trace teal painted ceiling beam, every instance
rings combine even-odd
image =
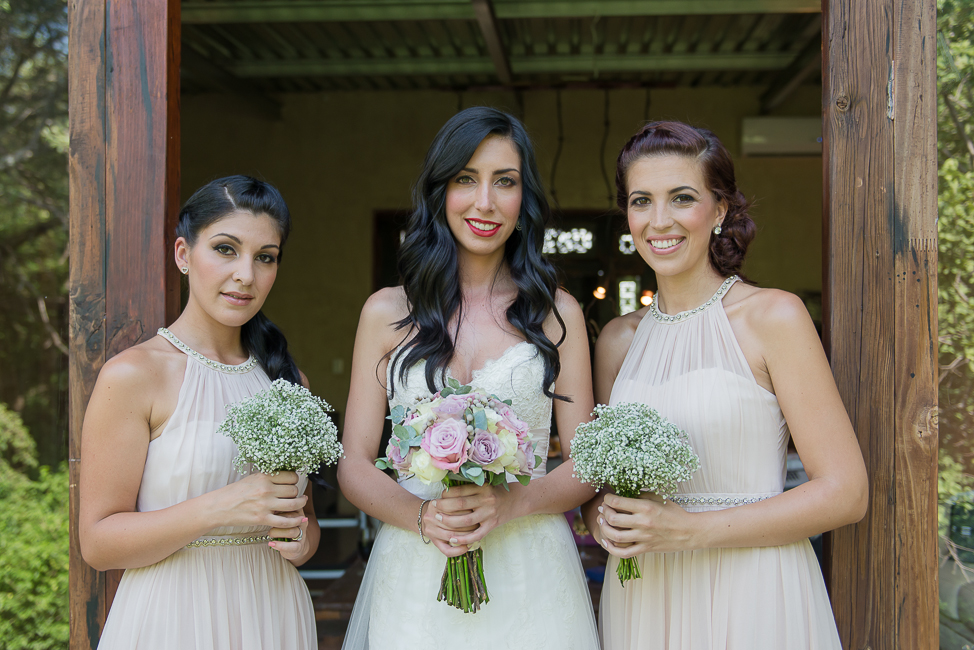
[[[510,59],[513,74],[541,74],[611,72],[676,71],[756,71],[781,70],[792,62],[794,55],[790,53],[766,53],[706,54],[615,55],[515,56]],[[282,61],[254,61],[233,65],[233,75],[243,78],[268,77],[311,77],[322,76],[471,75],[492,74],[496,71],[490,57],[470,57],[466,58],[311,59]]]
[[[197,0],[183,0],[181,7],[182,21],[187,24],[374,21],[476,19],[474,8],[469,0],[219,0],[208,2]],[[724,14],[821,13],[821,0],[493,0],[497,19],[558,18],[604,16],[646,16]]]

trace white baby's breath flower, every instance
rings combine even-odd
[[[246,472],[249,464],[256,471],[267,474],[275,474],[281,471],[294,471],[304,474],[317,471],[322,464],[333,465],[343,456],[343,447],[337,439],[337,428],[327,414],[333,410],[327,402],[313,395],[303,386],[278,378],[268,388],[227,408],[227,417],[217,430],[231,438],[239,450],[233,464],[242,472]]]
[[[598,490],[607,484],[620,496],[635,497],[643,490],[648,490],[666,499],[676,494],[677,483],[688,480],[699,467],[699,459],[691,447],[686,433],[662,416],[654,409],[642,403],[626,402],[613,406],[599,405],[595,407],[596,420],[579,426],[571,444],[571,456],[574,466],[574,474],[580,481],[591,484]]]

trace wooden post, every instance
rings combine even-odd
[[[70,135],[70,401],[69,444],[70,466],[70,649],[95,649],[121,572],[98,573],[82,561],[78,539],[78,489],[82,420],[98,372],[105,360],[124,349],[154,335],[156,328],[174,320],[179,310],[179,281],[172,254],[179,195],[179,72],[180,18],[178,0],[69,0]]]
[[[840,529],[832,535],[827,571],[837,624],[845,649],[938,649],[937,508],[937,299],[936,22],[936,0],[826,0],[823,5],[823,85],[825,206],[825,338],[836,380],[859,438],[870,478],[870,507],[862,523]]]

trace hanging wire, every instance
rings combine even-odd
[[[600,149],[600,162],[601,170],[607,194],[606,194],[610,207],[613,203],[612,190],[605,159],[610,127],[609,113],[610,105],[610,92],[607,87],[604,91],[604,107],[603,136]]]
[[[556,89],[556,105],[557,127],[558,136],[557,145],[552,163],[549,187],[554,207],[556,211],[560,210],[556,186],[556,173],[563,147],[564,137],[564,130],[562,108],[562,93],[561,89]]]

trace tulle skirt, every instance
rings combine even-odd
[[[611,556],[607,567],[600,608],[600,628],[604,650],[778,650],[841,650],[840,643],[820,568],[808,539],[792,544],[762,548],[708,549],[670,553],[650,553],[637,557],[643,578],[628,581],[623,588],[615,574],[619,559]]]
[[[184,548],[158,563],[142,568],[126,570],[119,585],[98,648],[102,650],[314,650],[317,646],[313,607],[307,587],[294,566],[263,543],[243,546]]]
[[[378,535],[369,560],[342,650],[383,650],[406,649],[438,650],[519,648],[565,650],[597,650],[599,646],[591,599],[574,541],[564,515],[535,515],[518,518],[490,532],[483,542],[485,579],[490,599],[477,613],[464,613],[436,599],[447,558],[433,545],[425,545],[417,533],[384,524]]]

